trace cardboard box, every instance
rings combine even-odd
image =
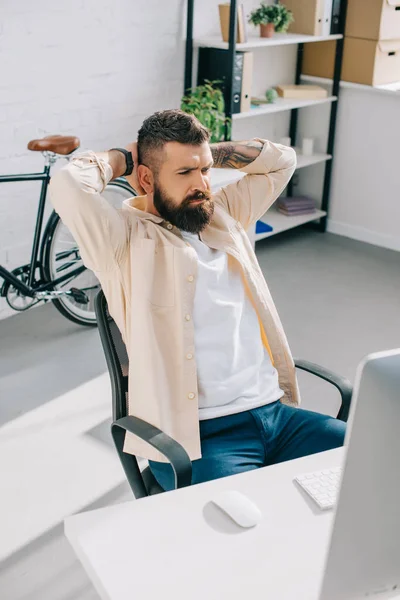
[[[332,9],[332,0],[284,0],[284,5],[293,12],[294,21],[289,28],[289,32],[310,35],[316,35],[318,36],[330,34],[330,25]]]
[[[229,35],[230,13],[230,3],[218,4],[219,11],[221,34],[224,42],[229,42]],[[247,24],[245,16],[243,4],[239,4],[237,8],[237,28],[236,43],[245,43],[248,41],[247,28]]]
[[[400,0],[348,0],[345,35],[350,37],[374,40],[381,40],[400,39]]]
[[[400,81],[400,39],[396,40],[377,41],[357,38],[345,38],[344,45],[344,52],[341,78],[345,81],[367,85],[376,86]],[[331,41],[305,45],[303,63],[303,74],[311,75],[333,79],[334,61],[336,50],[336,43]]]
[[[304,45],[302,71],[303,74],[324,78],[333,79],[334,71],[334,66],[336,51],[336,41],[330,41],[326,42],[318,42]]]
[[[319,86],[313,85],[282,85],[276,87],[276,91],[280,97],[288,99],[318,99],[325,98],[329,95],[326,89]]]

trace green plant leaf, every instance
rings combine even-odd
[[[256,26],[258,25],[270,23],[274,24],[276,32],[286,32],[289,26],[293,21],[293,13],[284,5],[280,3],[276,4],[266,5],[263,1],[258,8],[251,12],[249,18],[249,22]]]
[[[211,81],[205,80],[204,84],[198,86],[190,90],[190,94],[183,96],[181,100],[181,109],[185,112],[195,115],[203,125],[209,129],[211,136],[210,141],[213,143],[224,140],[225,126],[226,119],[225,114],[225,106],[223,94],[217,85],[223,83],[220,81]]]

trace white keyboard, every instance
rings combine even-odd
[[[302,474],[295,477],[295,481],[306,491],[322,510],[330,509],[334,507],[336,502],[340,481],[342,469],[339,467],[319,471]]]

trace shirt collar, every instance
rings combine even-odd
[[[123,201],[123,205],[125,209],[130,210],[134,210],[137,215],[138,216],[145,219],[150,220],[156,223],[161,223],[165,220],[161,217],[148,212],[145,210],[146,206],[146,200],[147,196],[134,196]]]

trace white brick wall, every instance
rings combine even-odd
[[[60,0],[18,0],[18,2],[2,2],[0,20],[0,173],[41,171],[43,163],[41,154],[27,151],[26,144],[30,139],[52,133],[79,135],[83,148],[104,149],[114,145],[122,145],[134,139],[144,118],[156,110],[179,107],[183,84],[186,1],[181,0],[70,0],[64,3]],[[11,269],[29,260],[40,183],[9,183],[0,185],[0,263]],[[218,32],[218,0],[201,0],[196,7],[196,35]],[[0,318],[14,314],[0,298]],[[254,4],[252,0],[245,3],[247,8]]]
[[[42,155],[26,151],[26,144],[30,139],[50,133],[75,134],[79,136],[83,146],[104,149],[113,145],[122,145],[134,139],[144,117],[157,109],[179,106],[183,73],[183,46],[179,24],[184,14],[184,8],[179,0],[149,0],[143,1],[121,0],[71,0],[67,3],[51,0],[21,0],[2,3],[0,30],[0,173],[42,170]],[[10,183],[0,185],[0,263],[11,269],[29,260],[40,183]],[[0,308],[0,318],[10,315],[11,311],[2,298]]]

